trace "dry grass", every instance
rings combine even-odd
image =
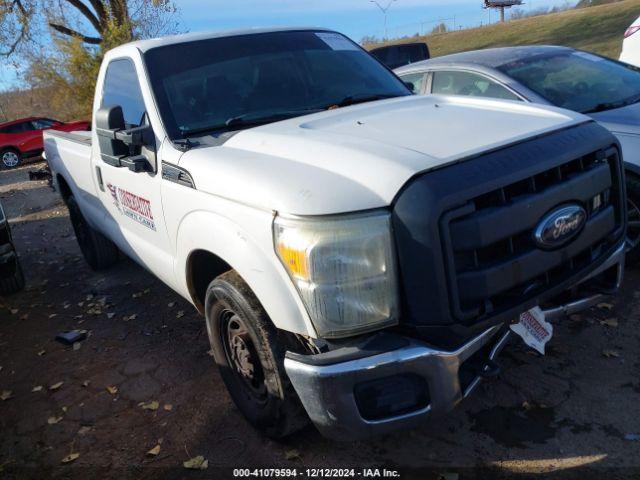
[[[440,56],[448,54],[491,47],[544,44],[569,46],[595,52],[615,59],[620,55],[624,30],[640,15],[640,0],[626,0],[621,2],[586,8],[574,9],[559,13],[517,20],[502,24],[495,24],[491,26],[421,37],[418,41],[427,41],[433,56]],[[408,39],[404,42],[415,41],[417,39]]]

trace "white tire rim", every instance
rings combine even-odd
[[[19,158],[17,154],[15,152],[9,151],[10,152],[5,152],[2,156],[2,160],[3,164],[7,167],[15,167],[19,162]]]

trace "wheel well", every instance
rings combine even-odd
[[[187,262],[187,283],[189,291],[195,305],[200,312],[204,312],[205,295],[208,287],[211,281],[220,275],[232,269],[231,266],[218,256],[206,250],[196,250],[189,255]]]
[[[65,203],[72,194],[72,192],[68,184],[62,175],[58,174],[56,178],[59,187],[60,193]]]

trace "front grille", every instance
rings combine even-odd
[[[619,159],[616,149],[596,151],[480,194],[468,200],[463,206],[446,212],[441,219],[441,230],[447,261],[450,298],[453,316],[460,321],[466,322],[510,308],[557,285],[606,254],[616,241],[622,220]],[[566,203],[580,203],[588,213],[586,223],[581,233],[561,248],[553,250],[543,250],[534,243],[534,231],[542,218],[550,211]]]

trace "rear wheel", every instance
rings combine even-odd
[[[309,420],[284,370],[284,355],[287,349],[297,348],[287,333],[279,331],[275,328],[252,291],[235,271],[230,271],[214,279],[208,287],[206,298],[206,321],[211,346],[222,377],[234,402],[249,422],[269,437],[282,438],[306,426]]]
[[[12,276],[5,278],[0,278],[0,295],[9,295],[15,293],[22,290],[25,285],[25,281],[23,272],[20,263],[16,257],[16,265],[14,274]]]
[[[118,250],[115,244],[102,234],[91,227],[84,218],[73,196],[70,196],[67,200],[67,206],[69,210],[71,222],[80,248],[86,261],[92,269],[99,270],[107,268],[117,262],[118,258]]]
[[[626,242],[626,260],[627,264],[632,265],[637,264],[640,260],[640,179],[628,173],[626,182],[627,196],[627,216],[628,222]]]
[[[21,162],[21,155],[19,151],[15,149],[11,148],[7,148],[0,152],[0,164],[4,169],[14,168],[18,166]]]

